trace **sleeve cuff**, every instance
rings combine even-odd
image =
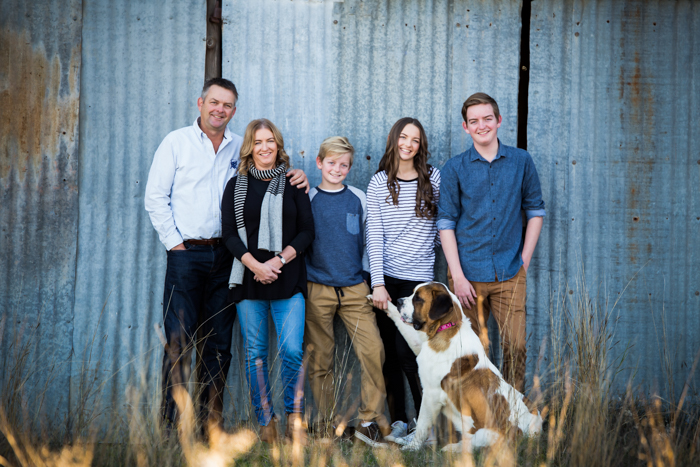
[[[370,273],[371,284],[371,288],[373,288],[377,286],[384,286],[383,278],[384,278],[383,274],[372,274]]]
[[[454,221],[446,219],[439,219],[437,222],[437,229],[440,230],[455,230],[456,224]]]
[[[162,242],[168,251],[180,244],[184,241],[181,235],[180,234],[176,232],[176,233],[172,234],[164,239]]]
[[[529,220],[534,217],[545,217],[546,213],[544,209],[540,209],[538,210],[527,210],[525,211],[527,219]]]

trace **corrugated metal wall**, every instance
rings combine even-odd
[[[441,167],[446,160],[465,149],[468,137],[461,128],[461,104],[467,95],[485,89],[498,99],[503,113],[502,140],[509,144],[516,144],[521,2],[453,1],[446,0],[399,2],[349,0],[344,2],[283,1],[269,0],[254,2],[229,0],[223,2],[223,75],[236,83],[240,96],[237,111],[231,125],[234,131],[242,135],[249,120],[265,116],[277,124],[285,137],[285,146],[295,165],[304,169],[314,185],[321,180],[314,161],[323,138],[334,135],[347,135],[356,150],[356,159],[347,181],[364,190],[376,169],[385,149],[387,135],[394,122],[403,116],[414,116],[422,122],[428,134],[432,164]],[[353,351],[347,345],[337,348],[340,355],[348,355],[349,367],[359,370]],[[359,394],[359,384],[354,387],[344,404],[351,407]],[[491,73],[485,73],[483,64],[492,59],[496,64]],[[338,319],[335,334],[343,339],[347,335]],[[231,381],[238,380],[240,372],[232,372]],[[359,378],[358,371],[353,371],[353,379]]]
[[[530,275],[533,279],[528,303],[536,315],[533,340],[539,342],[549,335],[548,306],[551,292],[562,293],[566,286],[577,289],[576,281],[584,277],[593,298],[617,305],[613,316],[618,316],[615,355],[619,357],[627,344],[633,345],[618,382],[623,386],[629,374],[636,373],[635,383],[668,395],[668,388],[679,395],[700,345],[700,159],[700,4],[690,1],[550,1],[533,1],[530,40],[531,57],[528,132],[528,148],[536,161],[547,202],[548,215]],[[667,388],[668,377],[661,359],[666,348],[675,387]],[[694,373],[692,394],[698,395],[700,376]]]
[[[13,337],[29,337],[41,315],[34,368],[46,373],[52,361],[63,362],[48,401],[52,408],[64,406],[68,393],[76,405],[95,379],[104,385],[104,401],[121,406],[126,385],[148,382],[148,392],[158,398],[154,380],[163,350],[153,327],[160,325],[165,254],[143,208],[144,185],[155,148],[169,131],[190,124],[198,114],[195,103],[204,76],[205,2],[170,2],[25,3],[4,1],[0,9],[0,140],[1,220],[2,281],[3,357]],[[638,369],[637,379],[666,392],[658,345],[666,339],[677,394],[700,344],[699,230],[700,226],[698,100],[700,11],[694,2],[538,1],[532,2],[528,143],[541,175],[548,215],[530,275],[531,372],[541,343],[552,335],[549,317],[552,294],[563,293],[583,273],[596,299],[615,301],[629,282],[616,307],[618,352],[628,343],[635,344],[626,365]],[[416,0],[411,2],[224,0],[223,73],[238,85],[241,96],[232,129],[241,134],[249,120],[265,115],[280,126],[296,165],[305,169],[314,184],[320,180],[313,163],[320,142],[332,133],[348,135],[359,154],[348,182],[364,189],[381,158],[389,128],[397,118],[411,114],[425,123],[435,166],[464,150],[470,142],[461,129],[461,102],[474,91],[485,90],[498,100],[505,120],[499,133],[504,144],[516,144],[521,1]],[[233,365],[227,410],[247,419],[247,398],[239,367]],[[241,359],[238,327],[234,359]]]
[[[224,21],[223,42],[223,75],[235,81],[240,93],[239,106],[231,127],[241,135],[250,119],[267,117],[279,126],[296,164],[308,172],[313,183],[321,181],[314,161],[323,138],[336,134],[346,135],[356,148],[358,156],[348,182],[365,189],[384,152],[387,134],[394,122],[403,116],[414,116],[422,122],[428,134],[433,164],[440,166],[449,158],[465,149],[467,137],[461,129],[460,111],[464,96],[483,89],[494,94],[501,104],[504,116],[503,141],[514,145],[516,141],[521,2],[424,0],[410,2],[362,1],[328,2],[267,0],[256,2],[225,0],[223,4]],[[482,64],[489,58],[497,64],[494,73],[484,73]]]
[[[79,224],[75,306],[74,358],[71,391],[72,404],[77,404],[83,399],[91,377],[107,382],[102,393],[106,401],[118,405],[123,404],[125,386],[148,380],[152,394],[163,350],[154,328],[162,321],[162,299],[165,268],[165,250],[157,238],[144,207],[143,197],[148,173],[156,147],[170,131],[191,124],[197,115],[196,101],[204,78],[205,1],[131,2],[124,0],[87,2],[84,8],[82,82],[80,109],[81,122]]]
[[[81,5],[79,1],[46,1],[41,5],[20,1],[3,1],[0,5],[0,204],[0,270],[3,276],[0,285],[0,383],[4,389],[9,378],[28,377],[26,388],[45,387],[45,391],[27,391],[22,396],[25,403],[42,410],[49,417],[62,414],[67,400],[73,330],[73,310],[78,209],[78,112],[80,93],[81,39]],[[26,344],[31,352],[27,372],[21,375],[7,365],[21,354]]]

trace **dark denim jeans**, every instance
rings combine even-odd
[[[187,384],[190,374],[192,351],[195,347],[199,324],[204,338],[203,350],[197,368],[201,393],[199,415],[202,419],[208,417],[217,422],[222,422],[223,394],[231,358],[232,329],[236,315],[235,304],[227,305],[228,281],[232,265],[232,255],[225,246],[192,245],[185,242],[186,250],[168,251],[163,307],[164,313],[164,328],[167,341],[162,366],[163,400],[163,417],[166,422],[175,423],[177,419],[177,408],[171,392],[175,386]]]

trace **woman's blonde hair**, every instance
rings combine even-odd
[[[280,132],[274,124],[267,119],[264,118],[251,121],[246,128],[240,152],[240,163],[238,169],[238,173],[242,175],[247,175],[250,166],[253,165],[253,150],[255,142],[255,132],[263,128],[271,131],[277,147],[276,167],[282,164],[286,165],[288,169],[291,168],[291,162],[289,157],[284,150],[284,141]]]
[[[321,144],[319,150],[318,157],[321,162],[328,156],[338,156],[346,154],[350,154],[350,166],[352,166],[354,157],[354,148],[346,137],[338,136],[333,136],[324,140]]]

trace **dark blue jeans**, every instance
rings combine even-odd
[[[177,408],[172,395],[173,388],[180,385],[184,387],[190,378],[191,353],[195,347],[199,327],[204,340],[197,368],[201,392],[199,412],[200,419],[208,418],[218,423],[222,422],[223,394],[231,358],[232,329],[236,314],[235,304],[227,305],[228,281],[232,265],[232,255],[225,246],[192,245],[185,241],[186,250],[168,251],[163,307],[164,313],[164,328],[167,341],[162,366],[163,400],[163,417],[166,422],[175,423],[177,419]]]

